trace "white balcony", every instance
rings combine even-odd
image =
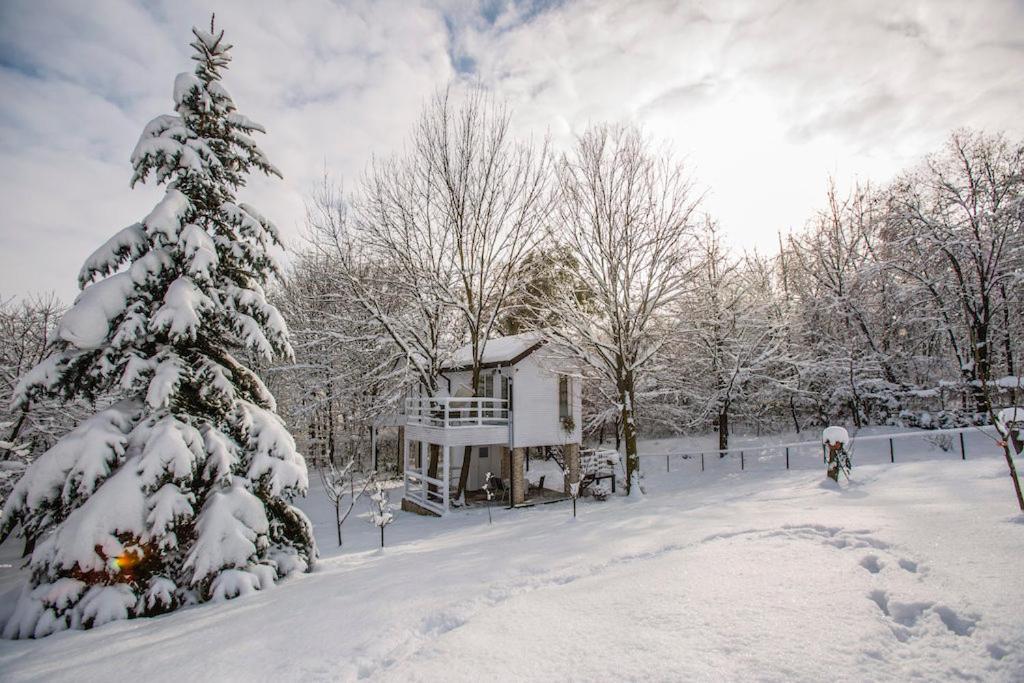
[[[405,401],[405,420],[407,436],[410,440],[449,446],[457,446],[491,444],[504,444],[509,442],[510,413],[507,400],[481,397],[442,397],[424,399],[412,398]]]

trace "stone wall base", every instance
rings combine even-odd
[[[441,517],[436,512],[427,509],[410,500],[403,498],[401,501],[401,510],[424,516]]]

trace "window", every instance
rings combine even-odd
[[[486,374],[483,379],[483,390],[481,396],[488,398],[493,398],[494,394],[494,374]],[[494,417],[493,403],[488,402],[484,404],[483,411],[483,416],[489,418]]]
[[[487,459],[489,456],[489,448],[483,446],[478,448],[478,457],[481,459]]]
[[[570,417],[569,392],[569,377],[562,375],[559,378],[558,396],[559,406],[559,418]]]
[[[501,376],[500,389],[500,398],[507,402],[504,404],[505,414],[506,418],[509,413],[507,412],[512,410],[512,398],[511,391],[512,387],[510,379],[506,376]]]

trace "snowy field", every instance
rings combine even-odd
[[[202,606],[159,618],[110,624],[88,632],[64,632],[39,641],[0,642],[0,679],[7,681],[194,680],[709,680],[1024,680],[1024,517],[1017,514],[1005,465],[985,434],[972,433],[966,461],[916,437],[897,443],[896,465],[888,464],[888,441],[855,443],[855,460],[854,481],[837,489],[823,484],[824,472],[813,448],[793,457],[789,472],[776,451],[751,452],[742,473],[732,456],[699,469],[699,459],[678,459],[667,473],[663,457],[645,458],[647,497],[640,501],[581,502],[576,521],[567,502],[511,512],[495,508],[493,526],[481,508],[439,520],[398,513],[383,552],[376,550],[376,531],[363,518],[348,521],[344,551],[338,551],[328,505],[314,490],[303,506],[315,521],[322,557],[317,570],[266,592],[225,604]],[[665,441],[644,444],[646,453],[680,452],[704,443]],[[7,543],[0,561],[16,563],[17,545]],[[10,587],[17,570],[3,569],[3,586]],[[0,603],[0,614],[10,608],[10,594]]]

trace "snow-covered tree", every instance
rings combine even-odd
[[[941,153],[928,156],[922,165],[898,179],[888,191],[889,217],[892,250],[887,266],[908,280],[929,304],[926,309],[947,343],[947,349],[962,376],[962,383],[971,398],[971,408],[987,420],[990,404],[981,385],[997,377],[997,368],[1003,364],[1007,376],[1015,376],[1014,338],[1010,327],[1014,310],[1019,311],[1015,289],[1019,290],[1024,260],[1024,144],[1002,136],[956,130]]]
[[[681,166],[667,155],[656,152],[637,129],[597,125],[587,130],[578,140],[574,151],[562,157],[557,164],[556,236],[578,265],[578,277],[557,285],[556,290],[539,305],[553,312],[551,334],[613,387],[625,449],[627,493],[639,494],[637,398],[653,361],[668,339],[667,311],[687,286],[693,264],[691,215],[698,203]]]
[[[0,462],[0,506],[4,503],[16,482],[20,479],[31,460],[31,449],[27,446],[18,442],[0,439],[0,451],[6,455]],[[9,422],[0,422],[0,430],[10,430],[13,424]]]
[[[765,264],[754,255],[743,257],[729,254],[715,221],[707,218],[697,235],[696,246],[699,261],[692,280],[693,288],[684,296],[679,319],[679,341],[669,352],[674,361],[677,391],[689,404],[701,407],[695,416],[705,425],[709,417],[718,430],[720,452],[728,449],[730,418],[739,410],[751,410],[758,401],[761,385],[781,380],[785,373],[778,370],[783,360],[781,325],[771,314],[771,282]]]
[[[386,268],[386,277],[418,305],[421,324],[396,336],[395,316],[380,316],[377,304],[366,309],[400,345],[416,353],[408,358],[424,378],[420,385],[432,396],[438,374],[427,375],[418,367],[437,356],[422,352],[423,341],[443,336],[449,312],[455,315],[454,325],[470,348],[471,387],[475,395],[480,391],[481,367],[487,342],[498,330],[503,314],[514,305],[513,290],[522,283],[514,274],[541,234],[550,210],[549,161],[546,144],[539,146],[513,136],[510,109],[477,88],[458,102],[450,90],[439,93],[425,108],[414,130],[406,155],[374,164],[365,181],[359,214],[359,238],[370,250],[378,267]],[[471,447],[465,447],[456,499],[464,492],[470,469]],[[427,474],[436,476],[438,451],[432,447]],[[420,340],[419,344],[403,341],[404,337]]]
[[[995,417],[994,423],[1000,436],[1000,445],[1004,452],[1004,456],[1006,461],[1020,511],[1024,514],[1024,497],[1015,463],[1015,460],[1020,459],[1024,451],[1024,408],[1015,406],[1002,409]]]
[[[39,539],[30,561],[31,577],[3,631],[6,637],[38,637],[69,628],[90,628],[113,620],[162,613],[187,604],[230,598],[271,586],[277,579],[312,566],[316,552],[309,520],[287,500],[307,490],[307,467],[275,410],[274,399],[257,376],[233,356],[240,348],[265,358],[291,354],[286,325],[277,310],[267,302],[262,286],[277,270],[269,249],[279,241],[273,224],[235,196],[251,171],[279,175],[250,135],[264,128],[238,112],[220,77],[230,61],[230,47],[211,19],[210,31],[193,28],[194,73],[180,73],[173,84],[174,114],[159,116],[146,126],[132,155],[133,184],[151,177],[167,188],[158,205],[141,221],[119,231],[87,259],[78,278],[83,291],[59,323],[54,354],[24,376],[14,396],[17,406],[46,395],[97,397],[112,394],[119,400],[80,423],[31,465],[5,505],[0,523],[2,537],[16,528]]]
[[[0,502],[6,499],[13,486],[33,459],[54,444],[55,440],[89,412],[86,402],[80,400],[68,402],[53,398],[45,398],[11,407],[10,403],[20,378],[52,352],[51,342],[63,308],[54,296],[31,296],[18,301],[0,301]],[[31,549],[32,538],[27,538],[26,548]]]
[[[321,460],[317,465],[325,495],[334,507],[338,542],[339,547],[343,545],[342,538],[342,527],[358,501],[374,481],[373,475],[365,477],[357,493],[356,486],[355,458],[350,458],[343,466],[338,467],[330,460]],[[348,499],[348,504],[344,512],[341,511],[345,504],[346,495]]]
[[[370,433],[382,415],[394,411],[401,395],[409,386],[426,377],[436,382],[438,342],[445,329],[426,320],[417,301],[388,282],[388,268],[356,255],[360,250],[350,236],[349,214],[340,189],[326,175],[322,184],[317,186],[307,208],[308,241],[305,249],[293,255],[286,282],[272,293],[288,322],[296,359],[267,370],[268,383],[278,397],[281,414],[287,418],[301,444],[305,440],[307,457],[329,459],[337,465],[354,455],[356,459],[355,470],[373,470]],[[387,334],[367,306],[380,313],[401,344]],[[427,326],[436,331],[418,335]]]
[[[393,522],[394,516],[389,498],[387,492],[378,480],[374,484],[374,491],[370,497],[371,502],[370,509],[371,516],[370,522],[380,529],[380,538],[381,548],[384,548],[384,528]]]

